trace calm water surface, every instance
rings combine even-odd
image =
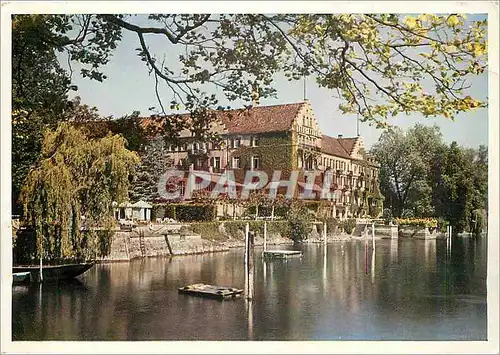
[[[486,272],[487,240],[465,238],[454,241],[451,256],[446,253],[446,241],[378,240],[374,253],[361,242],[339,242],[328,244],[326,252],[322,245],[303,245],[304,258],[263,262],[260,249],[256,249],[255,298],[250,305],[243,299],[220,301],[178,294],[177,288],[193,283],[205,283],[243,288],[244,282],[244,253],[242,248],[218,254],[137,260],[132,262],[96,265],[77,282],[62,284],[13,288],[13,340],[330,340],[487,340]],[[292,246],[282,246],[275,249],[292,249]]]

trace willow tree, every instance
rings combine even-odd
[[[45,132],[42,148],[41,158],[29,172],[21,192],[21,198],[25,211],[25,223],[34,229],[36,237],[36,254],[30,258],[39,257],[49,261],[82,260],[94,259],[106,253],[110,235],[116,224],[113,215],[113,202],[121,203],[128,198],[129,178],[139,161],[136,153],[125,149],[126,140],[121,136],[110,134],[103,138],[89,138],[80,130],[67,123],[58,125],[57,130]]]

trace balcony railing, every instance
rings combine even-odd
[[[187,152],[191,155],[199,156],[208,154],[207,153],[207,149],[203,148],[199,149],[192,149]]]

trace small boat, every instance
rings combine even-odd
[[[204,284],[193,284],[178,289],[179,293],[182,293],[211,298],[222,300],[229,298],[239,297],[243,291],[242,289],[238,289],[231,287],[220,286],[216,286]]]
[[[289,250],[268,250],[263,252],[263,257],[267,259],[286,259],[290,257],[302,257],[302,253],[301,251]]]
[[[40,278],[40,266],[19,266],[13,267],[13,275],[20,275],[15,277],[19,279],[28,272],[29,276],[29,280],[33,282],[59,281],[71,279],[76,277],[88,271],[95,263],[82,263],[80,264],[70,264],[50,266],[50,265],[42,266],[42,281]]]
[[[13,278],[13,284],[22,284],[29,283],[31,280],[31,273],[29,272],[17,272],[12,274]]]

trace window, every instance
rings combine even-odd
[[[212,166],[215,171],[219,171],[220,170],[221,162],[221,158],[219,157],[213,157],[212,162]]]
[[[254,170],[259,169],[259,157],[257,156],[252,156],[251,159],[251,169]]]
[[[241,161],[240,157],[232,157],[232,167],[233,169],[237,169],[240,168]]]
[[[235,138],[231,139],[231,147],[234,148],[238,148],[240,146],[241,142],[241,138]]]
[[[252,147],[257,147],[259,143],[259,141],[258,137],[251,137],[250,142],[252,143],[250,143]]]

